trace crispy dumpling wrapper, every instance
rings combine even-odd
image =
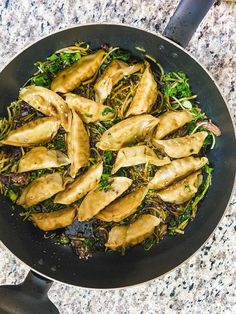
[[[71,162],[70,171],[70,176],[74,178],[76,175],[79,169],[86,165],[88,161],[89,157],[89,137],[86,130],[84,125],[78,114],[74,111],[72,111],[72,116],[71,129],[67,137],[67,144],[68,156]]]
[[[141,187],[136,190],[117,200],[116,200],[100,212],[96,217],[97,218],[103,221],[110,222],[118,222],[126,218],[135,212],[140,204],[141,204],[148,191],[148,187]]]
[[[149,184],[149,188],[152,189],[162,189],[166,187],[174,182],[183,178],[200,169],[206,164],[208,163],[208,159],[205,157],[198,158],[190,157],[185,157],[187,158],[178,159],[174,160],[169,164],[162,167],[158,169],[155,175],[152,179]]]
[[[112,90],[113,87],[122,79],[126,76],[130,75],[138,71],[142,68],[142,64],[135,64],[130,66],[126,63],[120,60],[113,60],[107,67],[103,73],[97,80],[94,86],[95,94],[95,98],[97,102],[99,102],[103,103],[110,94]]]
[[[76,213],[76,208],[70,207],[72,208],[65,208],[57,211],[46,213],[33,213],[31,214],[31,218],[38,228],[44,231],[48,231],[55,230],[57,229],[66,227],[73,223]]]
[[[158,124],[158,119],[150,115],[146,114],[146,115],[135,116],[124,120],[116,124],[104,132],[99,141],[96,145],[99,149],[104,150],[117,151],[123,147],[127,146],[131,143],[137,142],[139,140],[144,140],[154,128]]]
[[[135,222],[127,226],[116,226],[111,229],[109,233],[109,237],[107,242],[105,246],[113,250],[115,250],[120,247],[124,247],[128,245],[135,245],[140,243],[152,235],[156,227],[160,224],[161,220],[155,216],[148,214],[144,214],[138,218]]]
[[[190,175],[182,180],[177,182],[165,189],[158,192],[157,195],[165,202],[167,202],[177,204],[182,204],[188,201],[194,197],[198,190],[202,182],[203,178],[202,174],[201,176],[201,170]]]
[[[86,194],[97,186],[101,178],[103,170],[103,165],[101,162],[100,164],[94,165],[90,167],[86,173],[79,177],[75,179],[72,183],[67,186],[65,190],[57,194],[54,200],[54,203],[67,204],[71,204],[86,195]]]
[[[169,134],[175,131],[186,124],[194,119],[194,117],[189,111],[185,110],[179,110],[177,111],[168,111],[163,114],[162,114],[156,118],[160,121],[159,122],[157,126],[155,134],[154,133],[154,138],[158,139],[162,139]]]
[[[47,116],[57,116],[61,123],[61,124],[67,133],[69,130],[71,119],[71,112],[69,108],[64,99],[54,92],[44,87],[32,85],[22,88],[20,91],[19,98],[25,101],[31,106],[42,113]]]
[[[130,225],[127,231],[126,238],[126,243],[130,245],[135,245],[140,243],[150,236],[151,236],[154,231],[155,227],[159,225],[161,221],[161,219],[149,214],[145,214],[140,217],[140,218]]]
[[[122,248],[124,248],[126,244],[126,236],[128,228],[128,225],[124,225],[122,226],[115,226],[111,229],[109,233],[109,237],[107,243],[104,245],[108,248],[112,250],[116,250],[121,247]]]
[[[158,158],[153,149],[149,148],[150,147],[143,145],[139,145],[141,146],[136,146],[121,148],[118,152],[115,162],[112,169],[112,174],[116,173],[120,168],[124,167],[128,167],[141,164],[146,163],[152,164],[158,166],[162,166],[166,164],[170,163],[170,159],[167,157],[161,158],[163,159]]]
[[[67,95],[66,93],[66,101],[69,107],[74,110],[78,113],[83,121],[87,123],[95,122],[100,121],[104,121],[111,120],[114,116],[115,112],[113,108],[110,107],[86,98],[77,95],[72,93],[68,93]]]
[[[0,141],[0,144],[23,147],[28,147],[35,146],[40,144],[44,144],[52,140],[55,136],[58,130],[60,125],[60,121],[55,117],[46,117],[44,118],[40,118],[36,120],[31,121],[16,129],[11,131],[7,134],[5,138]]]
[[[81,221],[85,221],[90,219],[95,216],[103,209],[122,194],[125,191],[129,188],[132,183],[132,180],[128,178],[124,177],[115,177],[110,180],[111,188],[107,190],[102,190],[98,187],[91,191],[86,195],[79,208],[78,213],[78,220]]]
[[[20,197],[18,199],[16,204],[21,205],[25,208],[27,208],[35,205],[51,197],[64,189],[65,187],[62,176],[60,173],[53,173],[51,174],[47,174],[43,175],[39,178],[31,182],[23,191]]]
[[[66,155],[60,151],[58,150],[50,150],[45,147],[42,146],[33,148],[22,157],[19,162],[18,167],[18,173],[36,170],[40,169],[51,168],[61,167],[62,166],[67,165],[71,162],[70,161]]]
[[[125,115],[127,117],[131,115],[137,115],[147,113],[149,113],[151,110],[156,101],[157,97],[157,84],[150,68],[150,64],[147,63],[147,65],[138,85],[137,90],[128,110]]]
[[[51,89],[55,92],[66,93],[71,91],[80,86],[82,82],[86,81],[94,76],[97,72],[101,64],[103,58],[105,54],[105,51],[100,49],[96,52],[82,57],[76,62],[71,66],[66,68],[58,73],[54,79],[51,84]]]
[[[194,154],[198,154],[204,143],[204,141],[208,134],[206,131],[200,131],[202,132],[197,132],[191,135],[188,135],[184,137],[174,138],[173,139],[161,140],[153,139],[152,143],[155,147],[159,149],[167,155],[173,158],[180,158],[189,156]]]

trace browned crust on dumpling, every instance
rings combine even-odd
[[[58,130],[60,125],[60,121],[55,117],[43,117],[45,118],[40,118],[36,120],[31,121],[18,128],[14,130],[10,131],[4,139],[0,141],[1,144],[23,147],[28,147],[35,146],[40,144],[44,144],[52,140],[55,136]]]
[[[99,68],[104,55],[105,51],[100,49],[96,52],[83,57],[76,62],[71,66],[66,68],[58,73],[54,79],[51,84],[51,89],[55,92],[66,93],[71,91],[80,86],[82,82],[86,81],[95,75]]]
[[[32,212],[31,217],[35,225],[40,229],[44,231],[48,231],[55,230],[57,229],[66,227],[72,224],[76,214],[76,210],[75,206],[70,208],[65,208],[57,211],[46,213],[33,213]]]

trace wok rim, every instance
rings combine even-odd
[[[234,132],[234,138],[236,138],[236,126],[233,119],[233,113],[229,107],[223,94],[218,84],[213,76],[204,65],[203,65],[189,52],[184,48],[168,38],[158,32],[151,31],[143,27],[139,27],[124,23],[101,22],[92,23],[74,24],[52,32],[37,39],[27,45],[23,48],[17,53],[12,56],[3,66],[0,70],[0,75],[3,70],[18,56],[26,50],[40,41],[46,38],[59,33],[70,29],[83,27],[86,26],[94,26],[94,27],[102,25],[105,26],[114,26],[130,28],[140,31],[149,33],[166,41],[179,49],[180,49],[196,62],[206,73],[215,85],[221,96],[228,111],[233,128]],[[229,199],[222,215],[216,226],[207,238],[199,247],[195,252],[186,259],[177,265],[173,268],[159,276],[153,278],[148,280],[126,286],[119,287],[113,288],[91,288],[67,283],[51,277],[44,274],[26,263],[13,253],[0,239],[1,245],[17,259],[31,270],[36,273],[45,278],[58,283],[67,285],[71,287],[80,288],[88,290],[100,290],[104,291],[109,290],[120,290],[120,289],[137,287],[143,284],[148,284],[157,279],[162,279],[166,275],[180,267],[185,263],[189,261],[205,244],[212,236],[215,231],[225,216],[231,201],[236,191],[236,185],[234,184],[233,185]],[[236,170],[235,168],[234,179],[235,183],[236,177]]]

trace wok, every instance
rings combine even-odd
[[[19,89],[33,73],[33,63],[38,60],[43,60],[50,54],[58,49],[72,44],[77,41],[86,41],[90,43],[92,48],[97,48],[103,43],[107,43],[112,46],[119,46],[130,51],[137,57],[143,57],[134,47],[145,47],[147,53],[157,59],[166,71],[175,71],[182,70],[189,76],[192,88],[197,95],[203,110],[221,128],[222,136],[218,138],[215,149],[209,153],[209,158],[215,169],[213,176],[213,183],[200,207],[196,218],[188,227],[184,235],[173,237],[168,236],[158,245],[149,251],[145,251],[142,247],[137,246],[127,251],[126,255],[122,256],[118,253],[99,253],[87,261],[80,260],[77,256],[72,253],[70,247],[56,246],[52,241],[43,239],[43,233],[34,227],[31,222],[24,222],[19,215],[18,209],[13,210],[9,200],[1,196],[0,227],[0,239],[11,252],[32,269],[24,283],[18,286],[1,286],[0,291],[0,313],[58,313],[57,309],[47,298],[47,292],[53,280],[77,286],[91,288],[115,288],[133,285],[153,279],[175,268],[187,259],[202,246],[216,227],[224,213],[232,192],[235,174],[235,136],[233,124],[226,104],[214,80],[206,70],[188,53],[184,49],[198,25],[214,1],[210,0],[182,0],[166,28],[164,33],[165,37],[143,30],[125,25],[105,24],[97,24],[77,26],[60,31],[44,38],[33,44],[17,55],[0,73],[0,103],[5,105],[0,107],[0,115],[6,115],[6,107],[9,103],[17,98]]]

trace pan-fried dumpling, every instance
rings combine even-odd
[[[198,189],[202,182],[203,176],[202,178],[201,171],[192,174],[182,180],[177,182],[165,189],[158,192],[157,195],[165,202],[167,202],[177,204],[182,204],[186,202],[192,198],[197,193]]]
[[[147,113],[151,111],[152,107],[155,103],[157,98],[157,84],[152,73],[152,72],[148,63],[147,66],[141,78],[135,95],[126,114],[124,115],[127,117],[131,115],[137,115]]]
[[[87,55],[89,56],[84,56],[71,66],[66,68],[58,73],[52,82],[51,89],[55,92],[66,93],[71,91],[80,86],[82,82],[86,81],[94,76],[98,70],[101,64],[105,51],[103,50],[99,50],[95,53]]]
[[[170,163],[170,159],[167,157],[161,158],[163,159],[158,158],[153,150],[147,146],[143,145],[139,145],[141,146],[136,146],[121,148],[118,153],[114,164],[112,170],[112,174],[113,174],[123,167],[128,167],[140,164],[147,163],[152,164],[158,166],[162,166],[166,164]]]
[[[155,175],[152,179],[149,184],[149,188],[152,189],[162,189],[176,181],[183,178],[200,169],[207,163],[208,163],[208,159],[206,157],[198,158],[191,157],[187,157],[185,158],[173,160],[170,164],[164,166],[157,170],[156,174]]]
[[[76,175],[79,169],[87,164],[89,156],[89,137],[83,123],[78,114],[74,111],[72,111],[72,116],[71,129],[69,133],[68,134],[67,138],[68,156],[71,162],[70,172],[70,176],[74,178]]]
[[[58,150],[50,150],[45,147],[42,146],[33,148],[28,152],[20,159],[18,167],[18,173],[36,170],[40,169],[51,168],[62,167],[60,166],[68,165],[70,162],[68,158],[65,154]]]
[[[146,114],[146,115],[135,116],[124,120],[116,124],[104,132],[100,140],[96,145],[99,149],[104,150],[116,151],[123,147],[129,145],[127,144],[133,143],[139,140],[142,140],[146,138],[149,132],[155,127],[159,120],[151,115]]]
[[[27,208],[35,205],[51,197],[64,189],[64,184],[62,176],[60,173],[53,173],[51,174],[47,174],[43,175],[39,178],[31,182],[23,191],[17,202],[18,205],[22,205],[25,208]]]
[[[109,222],[113,221],[114,222],[118,222],[126,218],[135,212],[140,204],[141,204],[145,196],[148,191],[148,187],[141,187],[134,191],[119,199],[115,201],[109,205],[99,213],[96,217],[97,218],[103,221]]]
[[[54,200],[54,203],[67,204],[67,205],[72,203],[76,201],[86,195],[86,194],[97,186],[101,178],[103,170],[103,164],[102,163],[95,165],[91,166],[87,172],[81,176],[80,176],[74,181],[69,185],[67,186],[65,190],[57,194]]]
[[[145,214],[140,217],[133,223],[128,226],[116,226],[111,229],[109,233],[109,237],[107,242],[105,246],[113,250],[115,250],[120,247],[124,247],[128,245],[135,245],[140,243],[152,235],[156,226],[160,224],[161,220],[155,216],[149,214]]]
[[[65,208],[57,211],[46,213],[33,213],[31,214],[31,218],[38,228],[44,231],[48,231],[55,230],[59,228],[63,228],[72,224],[76,214],[76,208],[70,207],[72,208]]]
[[[31,85],[23,88],[20,91],[19,97],[26,102],[31,106],[42,113],[47,116],[57,116],[60,121],[64,129],[68,132],[71,118],[71,113],[65,101],[59,95],[48,89],[44,87]]]
[[[127,231],[126,238],[126,243],[130,245],[135,245],[140,243],[150,236],[151,236],[154,231],[155,227],[159,225],[161,221],[161,219],[155,216],[149,214],[145,214],[140,217],[140,218],[130,225]]]
[[[93,190],[89,192],[82,202],[79,208],[78,213],[78,220],[81,221],[85,221],[90,219],[95,216],[103,209],[122,194],[125,190],[127,190],[132,183],[132,180],[128,178],[124,177],[115,177],[110,180],[110,182],[111,188],[107,190],[101,190],[99,186]]]
[[[161,140],[153,139],[152,144],[157,148],[169,156],[173,158],[177,158],[186,157],[194,154],[198,154],[200,150],[204,143],[204,141],[208,134],[206,131],[201,131],[188,136],[170,139],[165,140]]]
[[[121,247],[124,248],[126,244],[126,236],[128,228],[128,225],[123,225],[125,226],[115,226],[111,229],[109,233],[109,237],[107,242],[105,245],[106,247],[111,249],[112,250],[116,250]]]
[[[73,109],[79,114],[80,114],[82,120],[87,123],[101,121],[111,120],[114,116],[115,113],[113,108],[110,107],[86,98],[84,97],[79,96],[75,94],[70,93],[66,95],[66,101],[68,105],[71,109]]]
[[[56,134],[59,128],[60,124],[59,120],[55,117],[44,117],[46,118],[41,118],[27,123],[20,127],[14,130],[10,131],[4,139],[0,141],[1,144],[26,147],[35,146],[40,144],[44,144],[52,140]]]
[[[158,116],[159,121],[154,138],[158,139],[162,139],[163,138],[169,134],[183,126],[194,119],[194,117],[189,111],[185,110],[179,110],[177,111],[169,111],[165,113]]]
[[[103,74],[98,78],[94,86],[95,94],[95,98],[97,102],[99,102],[103,103],[110,94],[113,87],[122,79],[126,76],[130,75],[138,71],[142,68],[142,64],[137,64],[129,66],[128,64],[122,61],[118,60],[113,60],[110,64],[105,70]]]

